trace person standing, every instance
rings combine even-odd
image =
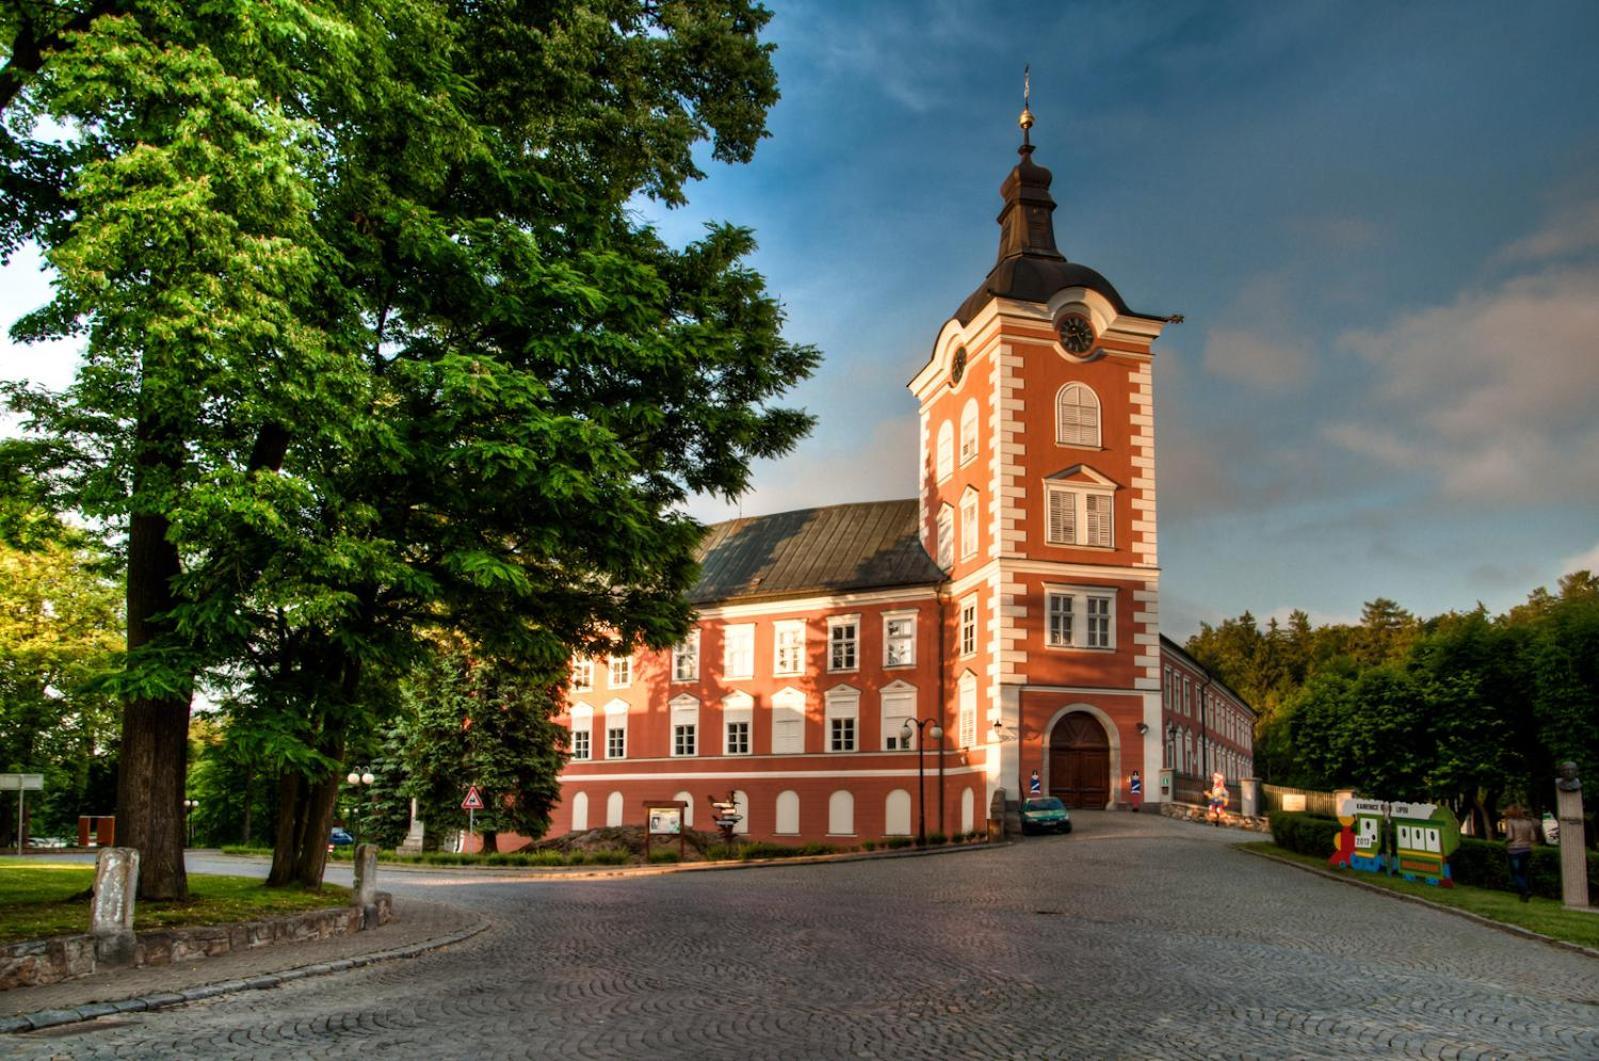
[[[1523,903],[1530,901],[1529,869],[1532,849],[1536,836],[1536,826],[1520,805],[1513,805],[1506,810],[1505,830],[1506,834],[1506,849],[1511,880]]]

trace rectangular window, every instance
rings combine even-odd
[[[631,683],[632,671],[631,666],[632,662],[631,655],[625,656],[611,656],[609,660],[608,674],[610,688],[617,689],[629,687]]]
[[[1064,647],[1073,645],[1073,618],[1074,598],[1071,594],[1057,593],[1048,593],[1048,642],[1051,646]]]
[[[830,751],[835,752],[851,752],[856,750],[856,734],[855,730],[856,722],[855,718],[832,718],[830,722]]]
[[[1114,649],[1114,595],[1078,587],[1071,589],[1046,589],[1046,644],[1053,648]]]
[[[754,675],[754,651],[755,629],[753,624],[728,625],[724,629],[724,678],[731,680],[751,679]]]
[[[1112,598],[1101,596],[1087,596],[1085,600],[1087,613],[1086,620],[1086,646],[1092,648],[1111,648],[1111,620]]]
[[[571,759],[576,760],[591,760],[591,734],[588,729],[573,731],[571,735]]]
[[[1192,717],[1191,701],[1192,688],[1190,679],[1186,676],[1182,680],[1182,708],[1183,714],[1187,717]]]
[[[915,662],[915,653],[916,615],[885,615],[884,626],[885,652],[885,666],[890,667],[912,666]]]
[[[804,673],[804,657],[805,623],[801,620],[778,622],[774,624],[775,641],[775,654],[774,673],[778,675],[796,675]]]
[[[693,724],[680,724],[673,727],[673,748],[672,755],[677,756],[692,756],[696,754],[696,736],[697,726]]]
[[[750,723],[746,721],[736,721],[726,723],[726,755],[750,755]]]
[[[858,668],[858,621],[852,617],[847,619],[829,621],[829,671],[852,671]]]
[[[975,556],[978,550],[978,494],[974,491],[968,491],[961,499],[961,557],[965,559]]]
[[[881,729],[886,750],[910,750],[913,746],[915,727],[911,725],[909,734],[905,733],[906,723],[918,716],[914,690],[901,686],[894,691],[881,693]]]
[[[673,649],[673,680],[680,682],[696,681],[699,676],[699,650],[700,636],[698,631],[694,631]]]
[[[588,692],[593,690],[594,674],[594,662],[590,659],[574,660],[572,673],[571,688],[573,692]]]
[[[960,684],[958,696],[958,730],[959,746],[965,748],[975,747],[976,740],[977,690],[976,681],[968,674]]]
[[[607,729],[607,741],[606,756],[611,759],[624,758],[626,754],[626,727],[613,727]]]
[[[1113,497],[1109,492],[1074,489],[1054,484],[1046,484],[1046,541],[1051,544],[1103,547],[1109,548],[1114,545],[1113,520]]]
[[[960,607],[960,628],[959,632],[960,652],[961,656],[970,656],[975,654],[977,647],[977,600],[975,595],[962,600]]]
[[[954,511],[952,506],[945,504],[940,509],[937,518],[937,530],[936,557],[938,566],[946,570],[953,566],[955,552],[954,533]]]

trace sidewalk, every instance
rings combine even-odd
[[[88,977],[56,984],[17,988],[0,993],[0,1023],[18,1016],[156,996],[173,996],[169,1003],[187,1000],[179,996],[207,985],[236,983],[273,977],[306,967],[351,961],[363,965],[378,956],[401,957],[387,952],[439,945],[487,926],[487,921],[476,913],[448,904],[405,898],[395,900],[395,919],[383,927],[350,935],[260,948],[207,959],[171,965],[98,972]]]

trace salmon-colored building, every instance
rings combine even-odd
[[[927,831],[971,832],[1031,792],[1057,795],[1073,807],[1116,808],[1163,800],[1214,768],[1233,781],[1251,774],[1253,712],[1160,633],[1152,346],[1173,318],[1133,311],[1103,275],[1067,259],[1055,244],[1049,174],[1024,140],[1019,162],[1003,183],[999,256],[983,282],[940,329],[925,365],[908,384],[920,410],[920,491],[914,499],[837,506],[729,521],[710,528],[703,549],[696,630],[676,649],[576,663],[569,699],[571,749],[552,832],[643,821],[648,800],[688,802],[690,825],[710,828],[710,799],[733,794],[743,816],[738,830],[754,838],[847,843],[915,832],[922,747]]]

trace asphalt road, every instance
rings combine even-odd
[[[0,1046],[29,1057],[693,1057],[1309,1057],[1383,1054],[1425,1057],[1599,1058],[1599,961],[1231,851],[1240,834],[1129,814],[1084,814],[1074,836],[928,858],[552,883],[474,873],[390,871],[381,885],[397,895],[459,902],[491,916],[495,926],[466,943],[422,957],[180,1007],[13,1038]],[[198,856],[193,869],[243,872],[239,861]]]

